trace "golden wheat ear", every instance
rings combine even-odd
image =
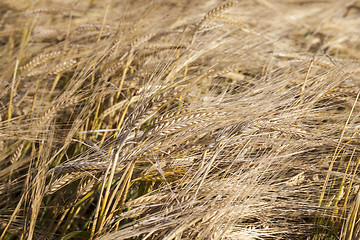
[[[222,12],[231,7],[238,2],[236,1],[230,1],[213,9],[206,14],[195,27],[194,32],[191,39],[191,44],[193,44],[195,40],[195,38],[197,31],[201,30],[201,29],[206,22],[211,20],[213,18],[221,14]]]

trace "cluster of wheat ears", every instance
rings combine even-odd
[[[184,1],[172,0],[79,0],[2,0],[0,7],[0,239],[176,239],[359,239],[360,179],[359,175],[360,85],[360,2],[353,0],[340,1],[332,0],[253,0],[231,1],[209,0]]]

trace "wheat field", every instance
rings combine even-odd
[[[101,240],[122,239],[227,239],[360,239],[360,176],[360,138],[360,2],[356,0],[252,0],[234,1],[212,0],[181,1],[169,0],[77,0],[1,0],[0,8],[0,239],[97,239]]]

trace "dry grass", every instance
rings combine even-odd
[[[358,239],[360,235],[359,214],[359,140],[360,40],[360,3],[353,1],[250,0],[246,1],[128,1],[124,0],[44,1],[5,1],[0,2],[0,177],[0,239],[275,239]]]

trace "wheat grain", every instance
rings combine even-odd
[[[70,59],[68,60],[63,62],[57,65],[51,70],[50,70],[49,74],[51,75],[52,74],[58,74],[64,72],[75,65],[77,62],[77,60],[75,59]]]
[[[17,161],[18,161],[22,154],[22,151],[24,147],[24,143],[20,143],[20,144],[16,150],[13,156],[11,157],[10,162],[13,163]]]

